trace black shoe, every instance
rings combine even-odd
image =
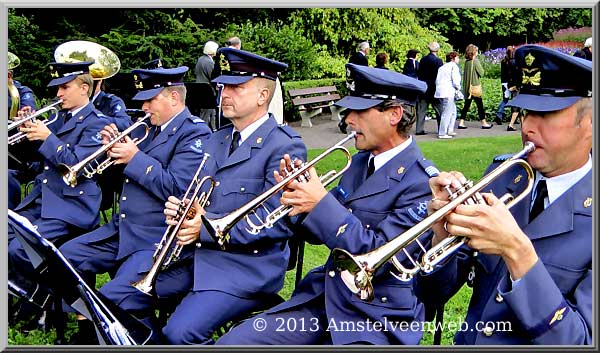
[[[489,125],[483,125],[482,124],[481,129],[490,129],[494,126],[491,124],[487,124]]]
[[[458,125],[457,128],[460,129],[466,129],[469,127],[465,126]]]
[[[508,125],[506,130],[509,131],[515,131],[517,130],[513,127],[509,126]]]
[[[428,133],[424,131],[422,132],[417,132],[416,135],[425,135]]]
[[[502,118],[500,117],[496,117],[494,120],[494,122],[498,125],[502,125]]]

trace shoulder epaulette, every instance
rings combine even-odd
[[[205,123],[205,122],[202,118],[195,116],[191,115],[193,116],[190,116],[190,120],[191,119],[193,123]]]
[[[288,135],[291,138],[299,138],[301,137],[297,132],[287,125],[278,125],[278,128]]]
[[[507,154],[504,154],[494,157],[493,162],[503,162],[509,159],[514,155],[510,153]]]
[[[422,160],[418,160],[418,163],[429,176],[429,177],[433,177],[438,176],[440,172],[438,168],[434,165],[432,161],[425,159],[420,159]]]

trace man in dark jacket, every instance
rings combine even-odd
[[[421,96],[417,105],[416,135],[425,135],[424,125],[425,117],[430,103],[434,109],[438,126],[439,127],[441,111],[439,101],[434,95],[436,90],[436,85],[435,83],[438,70],[443,64],[442,60],[436,56],[440,48],[440,46],[436,41],[429,43],[428,46],[430,53],[421,59],[418,71],[418,79],[427,83],[427,90],[424,96]]]

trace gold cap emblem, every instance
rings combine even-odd
[[[230,64],[225,55],[223,54],[221,54],[220,61],[219,60],[221,71],[224,72],[229,72],[231,71]]]
[[[528,53],[525,57],[524,59],[527,66],[531,66],[535,60],[535,57],[530,53]]]
[[[589,197],[583,202],[583,206],[586,208],[590,207],[592,204],[592,199],[593,198]]]

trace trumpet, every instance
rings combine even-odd
[[[350,152],[342,145],[349,140],[355,137],[356,133],[352,132],[340,141],[309,162],[305,163],[298,167],[292,165],[292,170],[286,175],[284,179],[251,201],[224,217],[217,219],[209,219],[202,214],[201,218],[204,226],[206,227],[207,231],[223,250],[230,237],[229,232],[234,225],[245,217],[248,225],[250,226],[245,229],[251,234],[258,234],[262,228],[270,228],[279,220],[289,213],[293,207],[288,205],[281,205],[271,213],[263,204],[270,198],[275,195],[280,191],[290,182],[296,179],[300,180],[307,177],[307,171],[328,155],[338,150],[342,152],[346,158],[347,163],[340,171],[332,170],[328,172],[319,178],[324,187],[328,185],[340,176],[350,167],[351,159]],[[263,221],[255,211],[261,206],[267,211],[267,215]],[[257,226],[250,218],[250,214],[254,214],[259,223]]]
[[[463,184],[456,192],[452,192],[448,186],[446,189],[450,196],[450,202],[402,234],[376,249],[362,255],[352,255],[345,250],[338,248],[334,249],[332,254],[336,268],[340,271],[341,277],[347,287],[363,300],[370,301],[374,298],[372,279],[378,269],[391,259],[392,264],[401,274],[392,273],[398,280],[407,281],[420,271],[427,273],[433,272],[434,266],[448,257],[461,247],[467,239],[463,236],[452,235],[427,251],[418,239],[437,222],[443,218],[461,204],[480,204],[486,202],[479,192],[497,178],[514,166],[519,165],[525,170],[528,180],[526,188],[517,196],[507,193],[499,199],[509,208],[517,203],[531,192],[535,178],[533,169],[522,157],[535,150],[535,145],[528,141],[522,150],[504,162],[484,177],[475,186],[470,180]],[[422,260],[418,262],[410,256],[407,250],[408,246],[416,243],[424,253]],[[402,250],[414,267],[410,268],[403,266],[396,256]]]
[[[43,124],[48,125],[54,122],[58,119],[58,111],[57,106],[62,103],[62,99],[59,100],[45,107],[38,110],[34,113],[20,120],[18,120],[10,124],[7,128],[9,132],[21,126],[26,122],[30,121],[34,121],[40,116],[50,111],[54,111],[54,118],[50,120],[45,120]],[[8,137],[8,144],[13,145],[20,142],[26,138],[26,134],[20,131]]]
[[[100,174],[107,168],[115,163],[114,159],[108,157],[102,162],[97,162],[96,159],[107,152],[111,148],[134,130],[140,126],[145,126],[145,134],[139,139],[135,141],[136,145],[140,143],[146,139],[149,133],[150,129],[149,125],[144,121],[152,115],[148,112],[144,117],[140,118],[133,124],[121,133],[111,139],[111,141],[101,147],[89,156],[75,165],[71,166],[62,163],[57,166],[57,170],[62,176],[64,182],[72,187],[77,186],[77,178],[82,174],[87,178],[92,178],[96,174]]]
[[[205,206],[216,184],[213,178],[208,175],[199,180],[200,173],[210,155],[204,152],[204,157],[184,195],[178,209],[177,223],[175,226],[169,225],[164,234],[153,255],[153,264],[147,275],[139,281],[132,283],[132,286],[144,293],[150,295],[159,271],[166,268],[179,259],[183,246],[176,244],[173,248],[173,243],[184,221],[195,217],[196,211],[193,207],[193,201],[197,198],[201,207]],[[206,181],[211,183],[209,190],[197,196],[199,192]],[[187,206],[183,207],[186,199],[190,200]]]

